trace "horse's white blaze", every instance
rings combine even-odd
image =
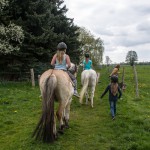
[[[93,107],[93,101],[95,89],[97,83],[100,76],[100,73],[96,73],[96,71],[92,69],[88,70],[84,70],[81,74],[81,80],[82,88],[80,94],[80,103],[83,103],[83,98],[85,93],[86,97],[86,105],[88,102],[89,95],[90,93],[91,107]]]

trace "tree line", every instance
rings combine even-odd
[[[99,38],[95,39],[93,35],[90,32],[83,28],[81,28],[74,24],[73,19],[67,17],[66,13],[68,10],[64,4],[63,0],[10,0],[12,1],[5,0],[1,0],[0,3],[0,57],[0,71],[22,71],[29,70],[29,68],[35,68],[40,71],[45,69],[49,67],[49,63],[53,55],[56,51],[56,47],[58,43],[62,41],[66,43],[68,47],[67,52],[70,56],[72,61],[75,63],[79,63],[81,60],[83,55],[87,50],[91,49],[90,53],[95,63],[99,63],[102,62],[102,57],[104,49],[102,40]],[[91,40],[84,40],[89,39]]]
[[[59,42],[62,41],[66,42],[68,46],[68,51],[66,52],[72,56],[72,52],[76,54],[76,59],[78,60],[80,53],[78,50],[80,43],[77,39],[78,35],[77,31],[78,27],[73,24],[73,19],[67,18],[65,15],[67,9],[65,5],[62,5],[63,1],[61,0],[52,0],[54,1],[46,0],[29,0],[25,1],[21,0],[14,0],[10,1],[4,1],[1,5],[1,18],[0,16],[1,24],[1,28],[4,28],[5,34],[2,29],[0,33],[2,35],[0,41],[1,39],[0,56],[0,70],[12,70],[16,71],[19,70],[24,70],[33,67],[39,66],[44,63],[48,63],[53,54],[56,52],[56,47]],[[7,44],[6,41],[10,41]],[[12,36],[14,37],[12,40]],[[8,33],[10,36],[9,38]]]

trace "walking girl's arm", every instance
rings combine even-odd
[[[100,98],[104,98],[102,97],[107,93],[109,89],[109,84],[103,93]]]

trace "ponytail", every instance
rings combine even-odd
[[[112,81],[111,86],[111,93],[115,96],[118,92],[118,83],[113,83]]]
[[[56,56],[59,63],[62,64],[64,53],[65,55],[65,51],[59,51],[58,49],[57,54],[57,56]]]

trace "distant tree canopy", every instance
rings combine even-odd
[[[111,60],[108,55],[107,57],[106,55],[106,60],[105,61],[108,67],[110,65],[112,61]]]
[[[83,26],[81,29],[80,27],[78,31],[79,33],[79,40],[81,43],[81,48],[80,48],[82,52],[82,56],[81,54],[80,59],[81,62],[84,58],[84,54],[88,52],[89,54],[90,52],[91,58],[92,60],[94,65],[100,65],[98,64],[102,63],[103,53],[104,52],[103,41],[99,38],[95,38],[94,35],[90,34],[92,33],[85,28]]]
[[[62,41],[66,43],[68,47],[67,52],[71,58],[75,62],[79,62],[80,51],[79,50],[80,42],[78,41],[78,37],[79,33],[77,31],[78,27],[73,24],[73,19],[67,18],[65,14],[67,11],[66,5],[63,5],[64,0],[55,0],[51,1],[47,0],[26,0],[28,1],[20,0],[13,0],[9,2],[9,7],[4,7],[1,10],[0,22],[1,28],[7,29],[8,26],[10,31],[11,25],[15,25],[11,28],[13,29],[12,35],[18,37],[18,39],[10,38],[9,42],[14,47],[10,51],[12,53],[0,53],[0,70],[12,70],[16,71],[21,70],[29,70],[30,67],[43,67],[42,64],[49,63],[53,55],[56,51],[57,44]],[[3,34],[3,39],[7,42],[7,38]],[[21,45],[20,50],[17,48]],[[16,30],[17,26],[19,28]],[[7,48],[6,47],[5,52]],[[7,4],[8,0],[6,3]]]
[[[126,62],[128,62],[132,67],[135,63],[135,61],[138,61],[138,57],[136,52],[134,51],[129,51],[126,56]]]
[[[5,54],[3,55],[14,53],[12,52],[16,51],[14,52],[19,51],[20,47],[20,45],[23,41],[24,37],[23,31],[21,27],[16,25],[15,24],[10,22],[8,25],[6,25],[1,22],[0,27],[0,54]],[[9,7],[9,5],[8,1],[4,0],[1,0],[0,3],[0,13],[2,14],[4,9],[7,7]]]

